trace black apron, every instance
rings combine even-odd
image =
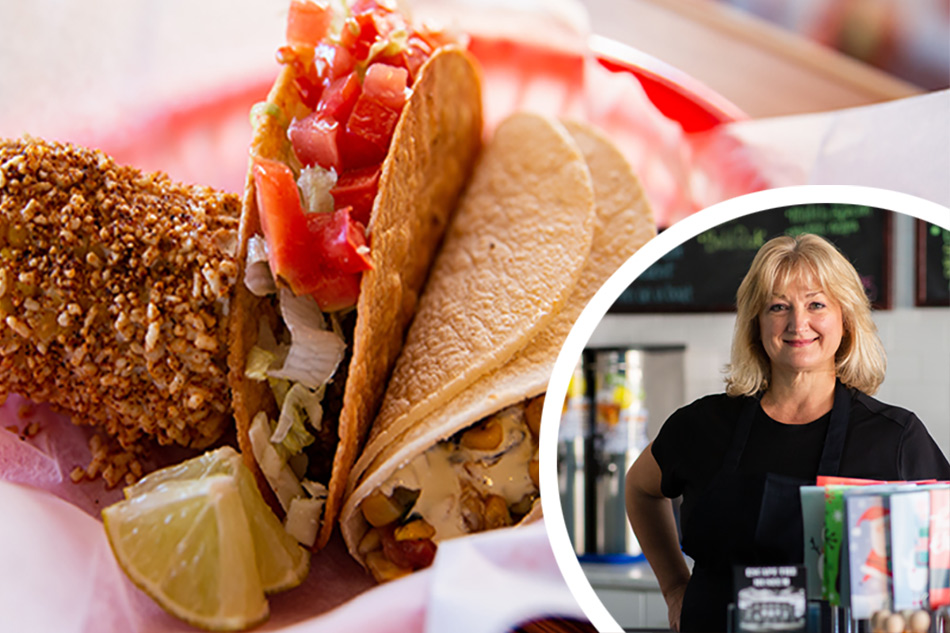
[[[681,632],[711,631],[726,633],[727,605],[733,601],[733,565],[801,565],[804,558],[802,513],[799,486],[815,484],[815,479],[802,479],[772,474],[754,476],[741,474],[737,469],[760,404],[759,397],[750,399],[742,408],[731,446],[725,457],[722,468],[713,478],[704,494],[695,504],[683,529],[683,551],[694,559],[693,571],[685,593],[681,617]],[[851,397],[846,387],[837,381],[832,410],[818,468],[818,475],[834,476],[838,474],[848,423]]]

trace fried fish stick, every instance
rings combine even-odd
[[[227,373],[227,327],[229,303],[238,270],[234,257],[241,204],[238,197],[207,188],[174,183],[165,175],[120,166],[102,152],[28,138],[0,141],[0,394],[17,393],[70,415],[74,423],[99,426],[127,450],[146,440],[203,449],[219,438],[232,419]]]

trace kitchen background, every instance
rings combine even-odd
[[[778,228],[789,216],[812,222],[834,217],[852,223],[850,235],[831,236],[857,267],[875,304],[874,318],[888,356],[887,377],[876,398],[915,411],[947,456],[950,450],[950,233],[904,214],[847,205],[821,209],[819,205],[800,209],[797,217],[782,210],[765,212],[709,230],[661,258],[628,287],[591,335],[570,387],[559,436],[558,474],[565,520],[587,579],[610,614],[625,628],[665,629],[667,608],[625,518],[623,482],[625,472],[673,410],[705,395],[724,391],[723,369],[729,361],[735,314],[726,310],[746,264],[735,253],[750,258],[766,235],[758,231]],[[936,295],[928,299],[918,294],[918,254],[928,240],[937,278]],[[720,253],[710,260],[703,251],[715,238]]]

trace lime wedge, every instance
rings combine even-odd
[[[269,594],[287,590],[298,586],[307,576],[310,566],[310,551],[299,544],[297,540],[289,534],[261,495],[253,475],[242,462],[236,474],[238,486],[249,521],[252,539],[257,556],[257,565],[264,591]]]
[[[208,451],[198,456],[150,473],[131,486],[127,487],[123,490],[126,500],[151,490],[163,483],[171,481],[197,480],[217,474],[233,475],[242,463],[242,457],[237,451],[230,447],[224,447]]]
[[[240,454],[231,447],[225,446],[151,473],[123,491],[127,500],[152,490],[169,481],[196,480],[219,474],[229,475],[236,479],[250,527],[263,589],[268,594],[287,590],[297,586],[305,579],[309,571],[310,553],[288,533],[261,495],[252,474],[246,467]]]
[[[213,630],[236,630],[250,627],[266,618],[268,610],[265,594],[291,589],[302,582],[309,571],[310,553],[289,534],[260,494],[254,478],[235,449],[226,446],[154,472],[124,490],[126,498],[102,511],[107,535],[121,567],[133,581],[170,613],[196,626]]]
[[[256,625],[269,617],[269,608],[261,583],[249,524],[237,483],[231,475],[215,475],[199,479],[165,482],[145,493],[109,506],[101,512],[110,544],[121,567],[134,583],[171,614],[195,626],[210,630],[239,630]]]

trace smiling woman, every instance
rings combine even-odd
[[[840,372],[845,383],[868,394],[874,395],[884,378],[886,357],[871,316],[870,305],[859,274],[845,257],[831,244],[819,236],[804,234],[794,238],[786,236],[771,240],[760,249],[738,291],[736,330],[733,343],[733,356],[727,383],[727,393],[732,396],[751,395],[775,385],[775,381],[806,377],[819,367],[808,365],[824,361],[824,378],[833,378]]]
[[[817,476],[832,475],[888,480],[950,479],[950,465],[915,413],[871,398],[884,379],[885,355],[871,316],[870,304],[856,270],[834,246],[819,236],[777,237],[761,246],[738,290],[736,325],[725,393],[707,396],[675,411],[628,472],[626,482],[627,513],[638,540],[655,573],[668,606],[671,625],[681,631],[724,631],[731,594],[733,565],[801,565],[803,560],[802,514],[798,487],[815,483]],[[682,550],[695,561],[691,572],[681,556],[670,500],[681,495]]]

